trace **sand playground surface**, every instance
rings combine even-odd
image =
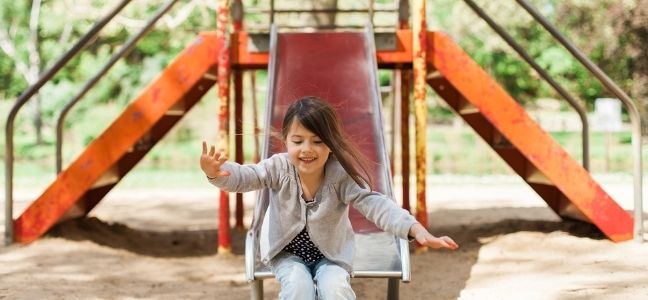
[[[648,243],[627,242],[615,244],[606,239],[591,225],[572,221],[561,221],[532,190],[513,177],[493,178],[487,180],[444,178],[431,179],[428,195],[429,222],[432,233],[451,235],[462,247],[456,251],[432,251],[412,255],[412,282],[401,285],[400,299],[648,299]],[[173,189],[115,189],[91,213],[88,219],[67,222],[58,226],[47,236],[28,245],[0,246],[0,299],[249,299],[250,288],[245,279],[243,230],[232,230],[232,254],[226,255],[216,253],[218,203],[217,190],[206,183],[204,187]],[[387,281],[383,279],[351,279],[358,299],[385,299]],[[632,181],[612,179],[602,185],[627,210],[632,208]],[[34,196],[32,191],[16,191],[15,211],[21,211]],[[275,280],[265,280],[265,299],[276,299],[279,287]],[[247,197],[246,225],[251,215],[253,195]]]

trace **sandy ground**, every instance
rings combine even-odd
[[[430,226],[432,233],[451,235],[462,247],[456,251],[433,251],[412,255],[412,282],[401,285],[400,299],[648,299],[648,245],[631,242],[615,244],[603,238],[598,231],[588,224],[562,221],[529,188],[513,177],[489,178],[464,178],[444,177],[431,179],[428,202]],[[233,254],[216,254],[217,220],[216,190],[206,185],[202,188],[161,190],[117,189],[109,194],[91,214],[90,218],[61,224],[46,237],[28,245],[0,246],[0,299],[249,299],[250,288],[245,280],[242,231],[233,230]],[[386,279],[353,279],[352,283],[359,299],[385,299]],[[613,179],[603,186],[627,209],[632,209],[631,182]],[[23,209],[35,191],[17,191],[16,211]],[[276,299],[279,285],[273,280],[265,280],[265,299]]]

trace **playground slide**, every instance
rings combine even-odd
[[[280,129],[285,111],[292,102],[305,95],[318,96],[329,102],[337,111],[343,121],[343,127],[345,131],[372,163],[369,170],[374,180],[376,190],[388,195],[392,195],[389,166],[382,129],[380,96],[378,88],[373,33],[351,32],[320,32],[316,33],[291,33],[273,34],[271,41],[266,127],[276,131]],[[409,256],[403,260],[399,247],[402,243],[395,236],[382,231],[352,208],[349,216],[356,235],[355,277],[382,277],[407,278],[410,274],[403,274],[401,260],[409,262]],[[263,248],[262,220],[268,203],[267,192],[262,194],[250,234],[259,238]],[[248,253],[256,252],[254,270],[248,269],[248,280],[272,277],[267,267],[261,263],[256,250],[247,249]],[[281,140],[268,138],[264,146],[264,157],[268,157],[275,153],[286,151]]]

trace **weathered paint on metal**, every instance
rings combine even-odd
[[[215,57],[221,45],[212,34],[201,35],[170,64],[124,111],[99,137],[89,144],[85,151],[62,172],[56,179],[21,215],[14,223],[16,241],[20,243],[29,243],[42,235],[54,225],[72,206],[76,204],[87,191],[124,156],[161,120],[170,109],[194,90],[197,84],[204,79],[203,75],[216,65]]]
[[[402,201],[402,207],[411,212],[410,201],[410,133],[409,128],[410,106],[409,104],[410,100],[410,83],[411,71],[406,69],[400,69],[401,88],[401,97],[400,101],[401,105],[401,143],[402,147],[401,154],[402,191],[403,198]]]
[[[426,77],[427,73],[426,62],[426,50],[427,44],[426,39],[425,0],[415,0],[413,3],[413,39],[413,91],[415,114],[415,149],[416,171],[416,192],[417,202],[415,217],[426,228],[428,224],[426,200],[426,132],[427,120],[426,87]],[[425,248],[417,244],[417,251],[425,251]]]
[[[217,73],[218,83],[218,147],[219,151],[229,157],[229,98],[230,64],[230,54],[228,26],[229,26],[229,0],[219,0],[217,14],[217,27],[216,36],[218,41],[225,46],[221,48],[218,55],[218,69]],[[218,252],[222,254],[231,252],[231,242],[229,218],[229,193],[221,191],[219,199],[219,223],[218,246]]]
[[[402,208],[411,211],[410,204],[410,147],[409,127],[410,105],[409,106],[410,97],[411,77],[412,73],[410,69],[400,67],[400,93],[401,97],[400,101],[401,105],[401,143],[402,147],[401,154],[402,193]],[[399,30],[404,32],[410,28],[409,23],[409,0],[399,0]],[[406,45],[412,45],[412,43],[407,43]],[[411,31],[409,36],[411,37]]]
[[[256,163],[260,161],[260,144],[259,140],[260,136],[260,130],[258,124],[257,100],[256,85],[256,71],[252,70],[250,73],[252,102],[251,105],[252,106],[253,124],[254,144],[255,148],[253,160]]]
[[[243,145],[243,104],[244,100],[243,93],[243,70],[234,70],[234,113],[235,131],[234,129],[235,139],[235,161],[240,164],[244,164]],[[240,229],[244,229],[243,219],[244,217],[243,193],[236,193],[235,220],[235,228]]]
[[[244,98],[243,97],[243,70],[238,69],[234,71],[234,83],[235,89],[234,103],[235,141],[235,159],[238,164],[243,164],[244,160],[243,153],[243,134],[242,129],[243,123],[242,110]],[[233,29],[234,33],[242,32],[244,25],[243,21],[244,11],[242,0],[234,0],[231,8],[231,12],[233,24]],[[243,230],[244,228],[243,220],[244,216],[243,193],[236,193],[235,220],[235,228]]]
[[[231,14],[232,18],[233,30],[235,32],[239,32],[243,30],[244,24],[244,6],[242,2],[242,0],[234,0],[231,7]]]
[[[268,52],[253,52],[249,51],[248,46],[249,34],[243,31],[231,34],[231,63],[233,67],[244,69],[266,69],[268,62]],[[380,68],[393,68],[398,64],[409,66],[412,62],[412,30],[398,30],[396,33],[397,45],[396,49],[390,50],[378,50],[376,55],[378,64]]]
[[[445,33],[428,33],[428,63],[438,71],[448,83],[460,93],[461,97],[471,105],[518,151],[527,159],[526,174],[531,167],[543,175],[590,221],[595,225],[609,238],[614,241],[624,241],[632,238],[633,220],[601,187],[581,165],[575,160],[525,112],[525,110],[457,45]],[[557,202],[562,199],[545,199],[549,205],[558,210],[568,208],[563,204]]]

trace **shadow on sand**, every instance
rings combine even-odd
[[[488,243],[488,238],[523,231],[547,233],[554,232],[565,232],[575,236],[596,239],[605,238],[597,228],[590,224],[572,220],[560,220],[547,208],[535,207],[531,208],[497,208],[442,210],[429,213],[430,229],[434,235],[449,235],[462,246],[458,251],[439,251],[433,250],[412,255],[412,282],[401,285],[400,294],[402,299],[412,299],[420,296],[421,291],[428,291],[426,299],[457,299],[470,278],[471,270],[478,260],[481,247]],[[217,246],[218,231],[214,229],[206,230],[181,230],[162,232],[134,229],[124,224],[110,223],[92,217],[64,222],[58,225],[50,231],[49,235],[77,241],[88,240],[107,247],[122,249],[138,254],[156,257],[192,257],[213,255],[217,253]],[[353,279],[352,284],[359,299],[372,299],[385,298],[387,287],[387,281],[383,279]],[[232,229],[232,254],[243,255],[245,231]],[[486,219],[482,216],[495,216]]]
[[[155,231],[136,229],[120,223],[109,223],[93,217],[69,220],[61,223],[50,230],[47,235],[77,241],[88,240],[100,245],[113,248],[126,250],[137,254],[155,257],[186,257],[207,256],[217,254],[218,229],[196,230]],[[244,254],[245,231],[231,228],[232,254]]]

